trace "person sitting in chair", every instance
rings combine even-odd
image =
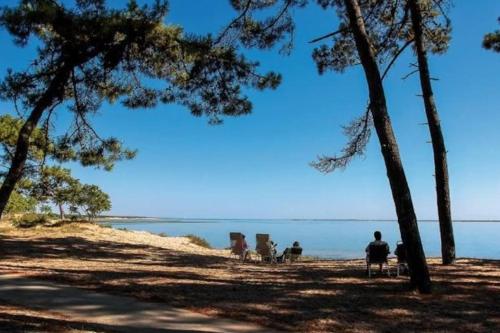
[[[277,253],[277,246],[278,244],[273,241],[270,241],[270,251],[273,257],[275,258]]]
[[[380,231],[376,231],[375,230],[374,235],[375,240],[369,243],[366,248],[365,250],[366,254],[366,262],[369,263],[370,250],[370,246],[374,245],[377,246],[385,246],[387,254],[390,253],[389,245],[384,241],[382,241],[382,235]],[[382,268],[383,264],[381,262],[379,265],[379,271],[382,272]]]
[[[302,247],[301,247],[299,242],[295,241],[293,244],[292,248],[286,248],[283,252],[281,256],[277,257],[277,261],[280,262],[284,262],[288,258],[289,258],[291,262],[296,257],[300,256],[302,252]]]
[[[302,250],[302,247],[301,247],[299,242],[297,241],[296,241],[293,243],[292,250],[300,250],[298,249]],[[291,251],[294,252],[296,251]]]
[[[267,260],[271,263],[276,263],[277,246],[278,244],[271,240],[270,239],[267,243],[266,241],[266,245],[269,251],[269,257],[266,257],[266,261]]]
[[[402,269],[404,273],[408,273],[407,256],[406,248],[404,244],[400,241],[399,240],[396,244],[396,249],[394,253],[397,257],[397,275],[398,277],[401,269]]]

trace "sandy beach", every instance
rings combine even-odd
[[[167,304],[205,314],[257,323],[271,328],[295,332],[437,332],[491,332],[500,330],[500,315],[498,311],[500,300],[500,260],[460,259],[455,266],[441,266],[438,259],[429,259],[435,292],[431,295],[419,295],[405,290],[407,276],[389,277],[381,275],[371,279],[365,277],[363,260],[312,260],[289,265],[272,265],[256,263],[242,263],[229,257],[229,251],[209,249],[193,244],[186,237],[165,237],[143,232],[117,230],[90,223],[74,223],[56,227],[40,227],[29,229],[15,229],[3,223],[0,227],[0,270],[1,274],[14,273],[43,280],[60,282],[91,290]],[[0,307],[0,322],[14,327],[19,320],[25,325],[30,322],[59,324],[62,329],[75,329],[70,319],[32,309],[21,309],[14,304],[5,304]],[[89,331],[100,331],[89,323]],[[39,331],[52,331],[41,325]],[[87,330],[81,324],[76,332]],[[15,315],[22,311],[22,320]]]

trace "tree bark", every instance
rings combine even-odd
[[[14,189],[16,184],[22,176],[30,145],[30,139],[33,132],[45,111],[52,106],[54,102],[62,96],[65,86],[70,74],[70,66],[64,66],[54,77],[47,90],[40,98],[35,105],[29,116],[21,128],[16,145],[16,150],[11,165],[2,185],[0,189],[0,219],[7,204],[11,194]]]
[[[447,163],[446,149],[442,132],[439,118],[433,94],[426,52],[423,41],[422,20],[420,5],[418,0],[409,0],[412,23],[419,69],[420,80],[426,115],[432,143],[434,158],[437,201],[441,241],[442,264],[453,264],[455,260],[455,245],[451,213],[451,206],[449,188],[449,181]]]
[[[408,264],[410,271],[410,279],[411,287],[423,293],[431,293],[431,282],[424,252],[422,245],[410,192],[400,157],[398,147],[387,110],[384,90],[375,54],[366,31],[360,7],[357,0],[344,0],[349,20],[350,27],[353,33],[359,57],[363,67],[368,85],[370,101],[370,108],[385,164],[395,206],[402,239],[407,249]]]

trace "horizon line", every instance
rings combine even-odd
[[[281,220],[304,221],[373,221],[380,221],[397,222],[399,219],[389,218],[372,218],[368,219],[358,218],[244,218],[240,217],[236,218],[212,218],[190,217],[169,217],[151,216],[129,215],[101,215],[100,218],[118,218],[131,219],[135,218],[138,219],[142,218],[147,219],[161,219],[174,220],[178,219],[183,220],[206,220],[210,221],[213,220],[257,220],[255,221],[264,220]],[[493,218],[489,219],[455,219],[451,221],[455,222],[500,222],[500,218]],[[426,222],[439,222],[439,219],[418,219],[417,217],[417,221]]]

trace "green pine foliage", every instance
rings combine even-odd
[[[273,73],[262,75],[256,72],[259,64],[247,60],[221,38],[209,35],[197,36],[184,33],[180,25],[168,23],[168,1],[156,1],[150,6],[140,6],[134,1],[129,1],[123,9],[109,9],[105,0],[76,1],[74,5],[68,5],[64,2],[41,0],[22,0],[18,6],[4,7],[0,13],[0,25],[8,31],[17,45],[25,46],[36,40],[40,45],[38,55],[28,69],[18,72],[10,71],[0,86],[0,96],[5,99],[18,102],[22,109],[28,111],[36,106],[43,94],[52,89],[55,82],[59,86],[47,112],[48,118],[51,108],[63,108],[63,102],[68,111],[75,115],[73,126],[63,141],[68,144],[95,139],[94,133],[87,131],[89,126],[87,117],[95,113],[104,101],[112,103],[119,102],[130,108],[144,108],[153,107],[160,103],[179,103],[189,108],[194,116],[207,115],[212,122],[219,122],[221,116],[235,116],[250,113],[252,104],[242,92],[242,87],[253,87],[258,89],[275,88],[281,78]],[[111,149],[115,141],[98,146],[104,150]],[[59,73],[63,76],[62,82],[54,81]],[[89,156],[90,160],[95,162],[95,156]]]
[[[47,140],[42,128],[37,127],[34,131],[34,142],[30,147],[29,159],[22,179],[18,184],[16,189],[12,194],[6,207],[6,214],[14,214],[34,212],[38,204],[42,213],[48,216],[52,216],[52,208],[50,204],[59,208],[59,218],[64,219],[64,208],[69,207],[72,215],[79,215],[81,211],[91,219],[101,212],[109,210],[111,206],[109,196],[103,192],[95,185],[85,185],[73,177],[70,170],[58,165],[47,165],[48,161],[60,161],[55,156],[56,146],[51,140]],[[0,153],[0,159],[7,165],[12,155],[23,120],[9,115],[1,115],[0,120],[0,145],[2,149]],[[26,224],[35,219],[29,215]],[[71,148],[66,155],[73,154]]]
[[[6,214],[12,214],[27,213],[34,212],[36,208],[37,201],[34,197],[24,194],[23,194],[16,190],[12,194],[6,207]]]
[[[89,220],[95,219],[100,213],[107,211],[111,209],[111,203],[109,195],[103,192],[98,186],[94,185],[89,185],[85,184],[78,187],[73,194],[74,196],[74,203],[77,207],[81,207],[87,216]]]
[[[488,33],[484,36],[483,42],[482,44],[485,49],[494,51],[495,52],[500,52],[500,30],[495,30],[494,32]],[[500,24],[500,18],[499,16],[498,21]]]

